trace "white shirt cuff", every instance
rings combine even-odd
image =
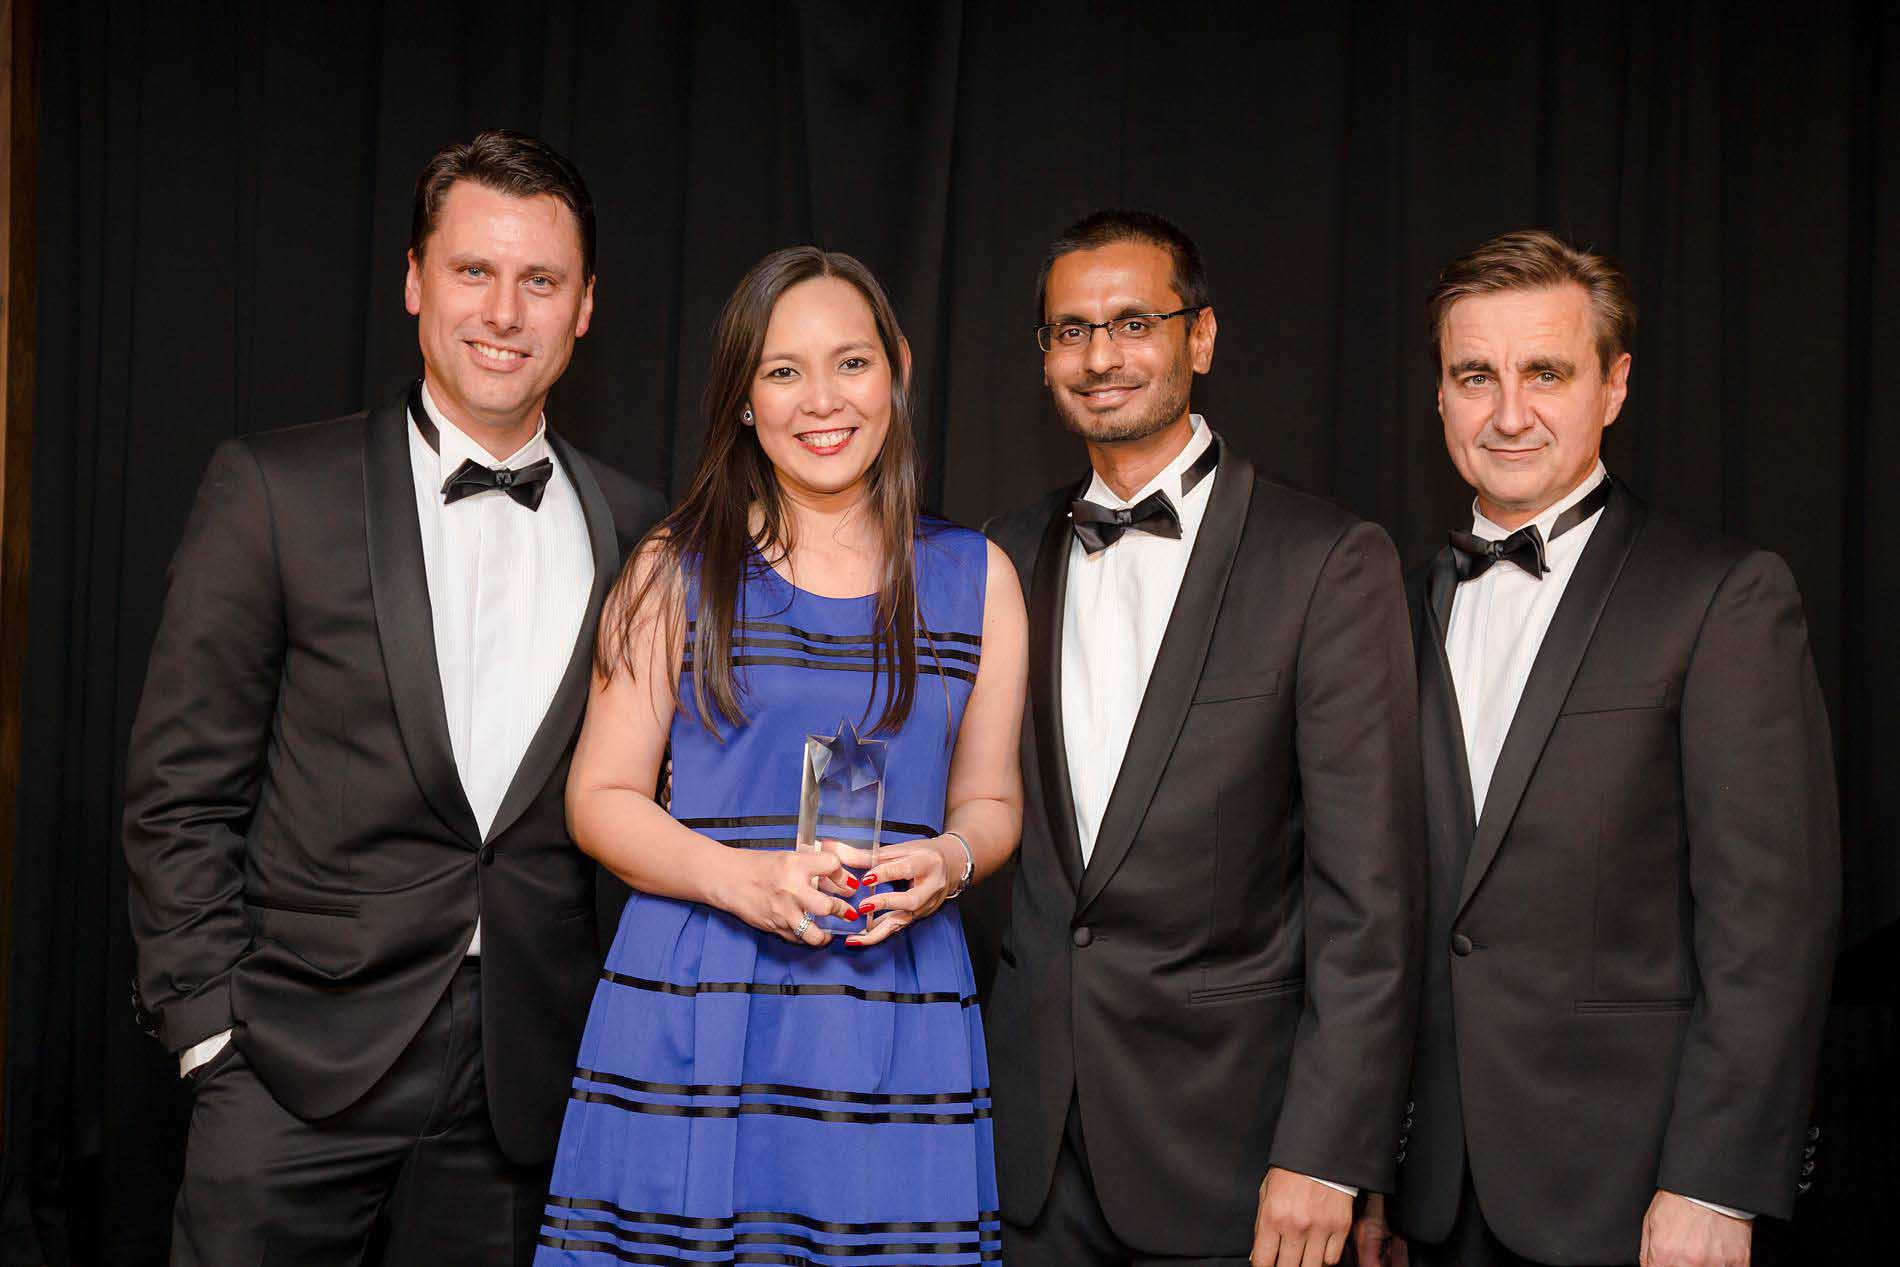
[[[1695,1198],[1686,1194],[1677,1194],[1696,1205],[1702,1207],[1731,1218],[1747,1221],[1755,1218],[1755,1214]]]
[[[179,1055],[180,1076],[185,1077],[193,1070],[207,1062],[221,1051],[231,1038],[232,1030],[228,1029],[211,1036],[182,1051]]]
[[[1314,1176],[1303,1176],[1327,1187],[1343,1193],[1356,1199],[1360,1190],[1354,1186],[1338,1183]]]

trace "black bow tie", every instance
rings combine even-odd
[[[1508,561],[1516,564],[1534,579],[1541,580],[1548,567],[1545,561],[1544,542],[1535,524],[1522,527],[1502,539],[1488,540],[1468,532],[1452,530],[1449,535],[1459,582],[1475,579],[1499,561]]]
[[[1546,561],[1545,540],[1534,523],[1527,524],[1501,539],[1489,540],[1468,532],[1454,530],[1448,535],[1459,582],[1478,578],[1498,561],[1515,563],[1536,581],[1550,570]],[[1557,517],[1553,523],[1549,538],[1552,542],[1602,509],[1610,498],[1611,482],[1607,476],[1588,495]]]
[[[450,475],[443,485],[444,505],[452,504],[460,499],[490,490],[501,491],[532,512],[538,508],[552,473],[552,461],[545,458],[525,467],[517,469],[487,467],[473,460],[467,460]]]
[[[1141,531],[1155,536],[1179,540],[1182,534],[1179,512],[1163,490],[1158,490],[1134,505],[1124,508],[1112,508],[1079,497],[1071,501],[1071,513],[1074,533],[1090,556],[1112,544],[1128,531]],[[1208,445],[1183,474],[1180,487],[1185,498],[1218,465],[1220,445],[1219,437],[1212,437]]]
[[[500,491],[531,511],[537,510],[552,474],[553,467],[550,459],[544,458],[523,468],[491,468],[473,460],[466,460],[443,482],[442,491],[445,505],[482,492],[493,490]],[[408,409],[422,436],[433,451],[440,452],[439,430],[430,417],[422,399],[421,380],[417,380],[409,394]]]
[[[1178,539],[1182,536],[1179,513],[1164,491],[1158,490],[1132,506],[1124,508],[1111,508],[1079,497],[1071,502],[1071,512],[1074,533],[1091,556],[1112,544],[1128,531],[1141,531],[1160,537]]]

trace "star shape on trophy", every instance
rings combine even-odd
[[[887,751],[886,742],[863,739],[855,723],[843,718],[835,735],[829,738],[814,734],[808,738],[827,753],[822,768],[816,771],[823,783],[855,792],[883,780]]]

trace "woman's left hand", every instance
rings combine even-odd
[[[871,921],[863,932],[847,935],[846,944],[853,947],[871,946],[935,912],[946,902],[966,864],[964,849],[952,836],[940,836],[879,847],[876,867],[862,878],[863,887],[889,886],[895,881],[908,881],[909,887],[901,891],[888,887],[873,895],[858,894],[858,910]],[[871,852],[842,841],[824,841],[824,847],[835,852],[846,866],[858,871],[871,865]]]

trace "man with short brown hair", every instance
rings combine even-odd
[[[403,394],[364,414],[228,440],[214,454],[175,560],[130,748],[124,830],[142,1010],[195,1089],[190,1138],[172,1231],[174,1264],[360,1263],[379,1223],[387,1263],[525,1264],[530,1257],[597,957],[592,864],[567,838],[562,791],[588,685],[595,621],[626,550],[661,513],[658,496],[574,449],[545,425],[544,402],[592,318],[593,205],[573,164],[534,138],[492,131],[438,152],[418,180],[405,300],[417,322],[424,376]]]
[[[1396,1262],[1392,1229],[1410,1238],[1411,1261],[1450,1267],[1638,1263],[1651,1267],[1744,1267],[1755,1215],[1789,1216],[1797,1192],[1840,903],[1839,847],[1830,735],[1794,582],[1781,559],[1655,512],[1605,472],[1598,449],[1627,396],[1635,311],[1628,284],[1611,260],[1536,231],[1495,238],[1446,268],[1431,301],[1439,412],[1450,457],[1476,494],[1470,532],[1459,531],[1412,585],[1430,863],[1425,978],[1411,1102],[1394,1211],[1374,1197],[1355,1235],[1361,1263]]]

